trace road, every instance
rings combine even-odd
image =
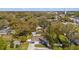
[[[46,47],[35,47],[35,43],[29,43],[28,50],[50,50]]]

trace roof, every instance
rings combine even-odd
[[[35,28],[37,29],[35,30],[41,29],[41,27],[39,26]]]
[[[10,31],[10,27],[8,27],[2,30],[0,30],[0,34],[6,34]]]

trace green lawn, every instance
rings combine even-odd
[[[73,45],[70,46],[70,47],[63,49],[66,50],[79,50],[79,46]]]
[[[59,47],[54,47],[53,50],[63,50],[63,48]]]
[[[44,45],[40,44],[36,44],[35,47],[46,47]]]
[[[63,48],[56,46],[53,47],[53,50],[79,50],[79,46],[73,45],[71,45],[71,46]]]

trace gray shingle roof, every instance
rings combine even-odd
[[[0,30],[0,34],[6,34],[10,31],[10,27],[8,27],[2,30]]]

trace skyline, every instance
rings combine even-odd
[[[19,11],[79,11],[79,8],[0,8],[0,11],[16,11],[14,12]]]

